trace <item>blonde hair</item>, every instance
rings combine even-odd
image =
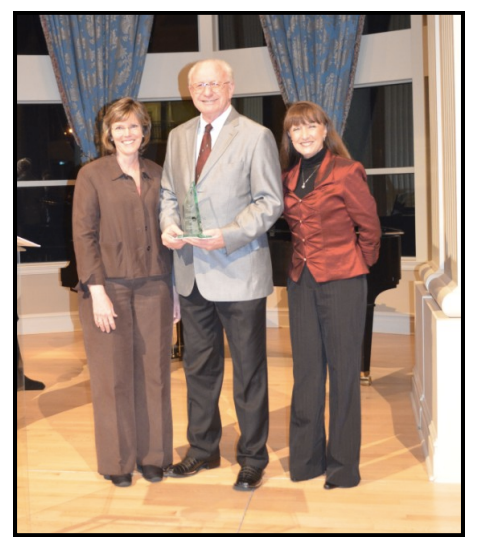
[[[297,163],[301,156],[294,148],[288,132],[293,126],[313,123],[324,124],[326,128],[327,132],[324,144],[331,153],[337,155],[347,158],[351,158],[349,153],[341,138],[336,131],[332,121],[321,107],[313,102],[305,101],[300,101],[291,105],[288,109],[284,119],[283,130],[280,152],[281,165],[283,170],[289,170]]]
[[[113,124],[124,121],[129,118],[132,114],[136,116],[142,127],[143,138],[140,150],[142,153],[149,142],[151,134],[151,120],[149,115],[143,104],[129,97],[125,97],[116,101],[108,107],[102,122],[102,129],[101,142],[107,154],[114,153],[116,149],[112,139],[111,130]]]
[[[194,72],[201,66],[208,63],[214,64],[220,67],[226,75],[228,81],[234,84],[234,79],[233,70],[229,64],[225,61],[220,59],[207,59],[205,60],[201,60],[195,63],[190,69],[188,73],[188,86],[192,85],[191,84],[191,78]]]

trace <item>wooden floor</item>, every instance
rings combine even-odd
[[[224,428],[221,445],[222,463],[220,468],[202,472],[189,479],[168,479],[156,484],[148,483],[136,472],[131,488],[117,488],[96,473],[89,374],[80,333],[70,333],[22,336],[20,342],[27,377],[45,381],[45,391],[18,392],[17,458],[18,500],[17,533],[97,534],[101,533],[192,534],[225,533],[251,534],[256,533],[291,534],[297,533],[372,534],[461,533],[461,498],[459,485],[436,484],[429,481],[410,402],[413,337],[397,335],[374,335],[372,355],[372,385],[362,387],[363,432],[361,466],[362,481],[357,488],[328,491],[323,489],[324,477],[296,484],[288,479],[288,426],[292,376],[288,329],[269,329],[268,338],[271,426],[268,446],[270,458],[263,487],[251,493],[236,492],[231,488],[238,471],[234,453],[238,433],[232,397],[231,359],[227,359],[227,368],[221,399],[221,411]],[[186,451],[186,394],[184,374],[179,362],[172,367],[175,457],[180,459]]]

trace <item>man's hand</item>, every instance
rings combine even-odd
[[[177,236],[182,235],[183,231],[175,224],[172,224],[166,228],[162,234],[161,238],[164,245],[169,248],[177,250],[183,248],[186,242],[182,239],[177,239]]]
[[[220,229],[211,229],[203,231],[203,235],[211,237],[207,239],[203,238],[203,239],[193,237],[185,238],[185,242],[200,248],[207,250],[215,250],[220,249],[225,247],[225,244],[222,232]]]

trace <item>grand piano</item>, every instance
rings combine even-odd
[[[362,365],[360,379],[362,384],[371,385],[370,368],[374,310],[376,297],[382,292],[397,287],[401,277],[401,237],[404,232],[392,228],[382,227],[382,233],[379,259],[375,265],[371,267],[370,272],[367,276],[367,282],[368,286],[366,323],[363,344]],[[289,267],[293,249],[291,241],[291,233],[286,221],[282,216],[270,230],[268,234],[269,245],[271,253],[273,272],[274,286],[286,286]]]

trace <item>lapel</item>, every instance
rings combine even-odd
[[[287,173],[287,177],[286,181],[284,178],[284,182],[286,186],[286,187],[290,192],[294,192],[295,189],[298,181],[298,177],[300,169],[300,159],[297,164]]]
[[[334,181],[334,176],[335,158],[328,149],[315,179],[314,189],[318,188]]]
[[[193,182],[195,178],[196,156],[196,143],[198,126],[200,118],[199,115],[188,122],[185,127],[185,140],[183,145],[185,149],[185,156],[186,168],[188,168],[189,176],[189,180],[187,190]]]
[[[233,107],[225,123],[222,128],[213,148],[210,155],[207,160],[204,167],[196,188],[201,188],[207,175],[220,159],[225,151],[228,147],[233,139],[237,134],[239,130],[239,114]],[[194,160],[194,168],[196,163]],[[195,150],[194,152],[194,159],[195,157]]]

